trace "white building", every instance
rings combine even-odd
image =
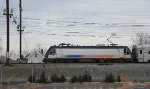
[[[43,63],[44,55],[39,52],[39,51],[36,50],[34,51],[27,57],[28,61],[28,63]]]
[[[138,58],[138,62],[150,62],[150,44],[145,44],[137,46],[137,52]]]

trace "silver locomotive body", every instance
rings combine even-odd
[[[131,54],[131,53],[130,49],[126,46],[51,46],[48,50],[45,56],[44,62],[128,62],[132,61]]]

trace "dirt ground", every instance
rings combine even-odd
[[[103,83],[97,82],[93,83],[93,82],[91,83],[81,83],[83,84],[77,83],[73,84],[69,83],[52,83],[42,84],[32,83],[28,83],[13,85],[15,84],[11,85],[1,85],[0,89],[150,89],[150,83],[134,83],[130,82],[118,83]]]

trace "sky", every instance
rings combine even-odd
[[[23,8],[23,24],[25,27],[23,34],[23,50],[32,50],[36,48],[40,45],[40,47],[48,49],[52,45],[57,45],[60,43],[69,43],[77,45],[86,45],[107,44],[105,45],[111,44],[107,40],[111,35],[111,34],[115,33],[117,35],[110,39],[113,43],[121,45],[130,46],[136,44],[132,40],[136,35],[138,33],[145,33],[150,34],[149,27],[150,29],[150,0],[22,0]],[[9,20],[11,20],[10,31],[10,49],[18,52],[19,48],[19,34],[16,28],[16,24],[13,23],[13,19],[19,21],[18,16],[19,18],[18,9],[18,0],[10,0],[10,6],[13,11],[13,17]],[[0,0],[0,37],[2,40],[2,45],[4,49],[3,51],[5,54],[6,42],[6,17],[2,15],[5,7],[5,0]]]

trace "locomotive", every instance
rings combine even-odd
[[[62,63],[62,62],[64,63],[68,62],[71,63],[78,62],[76,63],[81,62],[87,62],[87,63],[91,62],[95,63],[104,62],[130,62],[134,61],[132,59],[132,53],[130,49],[126,46],[119,46],[115,45],[107,46],[103,45],[89,46],[78,46],[80,45],[74,46],[75,45],[66,44],[62,43],[64,44],[61,44],[57,46],[55,45],[50,47],[47,51],[45,55],[45,57],[43,61],[43,62],[47,63],[51,62],[49,63],[59,63],[57,62]]]

